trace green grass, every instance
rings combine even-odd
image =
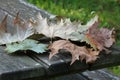
[[[101,22],[101,26],[107,27],[110,28],[114,27],[117,31],[117,45],[120,45],[120,32],[119,34],[120,30],[120,0],[26,0],[29,2],[36,5],[36,6],[49,12],[56,15],[67,17],[71,18],[71,20],[78,20],[82,21],[83,25],[84,24],[91,18],[95,15],[97,14],[99,17]],[[118,66],[116,67],[109,68],[111,71],[120,76],[120,67]]]
[[[60,15],[62,16],[69,17],[73,20],[78,20],[76,19],[83,21],[83,23],[84,23],[90,19],[93,15],[92,13],[97,14],[100,16],[100,20],[101,20],[103,25],[106,26],[110,27],[117,26],[117,27],[120,26],[119,20],[120,18],[120,2],[115,0],[28,0],[29,2],[34,4],[40,8],[46,10],[51,13],[54,14]]]

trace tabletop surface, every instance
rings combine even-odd
[[[98,58],[96,62],[92,64],[87,64],[83,61],[84,62],[78,61],[77,60],[74,64],[70,65],[71,59],[71,55],[67,54],[60,54],[56,55],[50,60],[48,59],[49,53],[40,54],[36,54],[31,52],[29,52],[26,54],[22,53],[24,52],[19,52],[15,54],[8,54],[5,52],[3,47],[0,47],[0,80],[13,80],[29,78],[36,77],[50,76],[66,74],[70,73],[81,72],[88,70],[94,70],[103,68],[118,65],[120,65],[120,47],[116,47],[114,46],[111,48],[112,52],[112,53],[108,55],[103,53],[104,54],[100,54],[100,58]],[[21,0],[11,0],[13,1],[7,0],[0,0],[0,22],[7,13],[8,15],[8,26],[12,26],[12,20],[15,16],[18,11],[20,12],[20,15],[22,19],[28,19],[31,17],[35,17],[35,15],[39,12],[44,16],[50,17],[48,16],[52,15],[43,10],[39,9],[36,7],[32,5],[28,4],[25,2]]]

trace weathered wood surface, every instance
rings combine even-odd
[[[115,76],[115,75],[109,72],[108,70],[104,69],[99,69],[101,70],[88,71],[81,73],[81,75],[82,75],[90,80],[120,80],[120,78]]]
[[[101,69],[101,70],[87,71],[86,71],[82,73],[66,74],[68,75],[59,76],[55,77],[57,76],[53,77],[48,77],[47,79],[47,77],[43,80],[120,80],[120,78],[115,76],[115,75],[111,73],[107,70],[105,69]],[[32,78],[30,79],[26,79],[29,80],[42,80],[39,78]]]
[[[16,55],[9,55],[4,52],[2,48],[0,48],[0,80],[13,80],[24,79],[30,77],[28,78],[32,77],[30,78],[34,77],[43,76],[45,73],[44,67],[40,64],[35,61],[29,57],[26,56],[20,53]]]
[[[71,59],[71,55],[67,53],[65,54],[62,53],[55,56],[50,60],[48,58],[49,53],[43,54],[34,54],[30,52],[26,53],[28,54],[23,54],[23,52],[20,52],[14,55],[9,55],[4,52],[2,47],[0,47],[0,80],[14,80],[31,78],[36,77],[53,76],[66,74],[70,73],[81,72],[88,70],[92,70],[99,69],[112,66],[119,65],[120,65],[120,47],[116,48],[116,47],[111,48],[112,52],[110,55],[102,54],[101,54],[99,59],[94,63],[89,65],[84,62],[77,61],[72,65],[70,66]],[[51,17],[49,16],[52,15],[48,13],[35,7],[28,4],[21,0],[11,0],[13,1],[7,0],[0,0],[0,22],[7,13],[8,15],[8,28],[10,28],[14,25],[12,25],[12,20],[18,11],[19,11],[22,18],[23,19],[28,19],[31,17],[35,17],[35,15],[39,12],[41,12],[43,16]]]

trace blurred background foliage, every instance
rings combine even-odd
[[[120,0],[26,0],[29,2],[37,6],[38,7],[47,11],[50,13],[54,14],[59,16],[68,17],[73,21],[75,20],[79,20],[84,24],[93,17],[93,16],[98,15],[101,22],[100,27],[105,27],[112,28],[114,27],[116,31],[117,43],[115,44],[120,45],[120,36],[119,38],[120,34]],[[109,70],[116,74],[120,76],[120,66],[116,66],[118,67],[113,67],[109,68]]]

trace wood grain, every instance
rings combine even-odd
[[[108,55],[103,52],[100,55],[100,57],[95,63],[91,64],[86,64],[85,61],[81,62],[82,61],[76,61],[74,64],[70,65],[71,60],[71,56],[70,54],[65,52],[61,52],[57,55],[56,55],[50,60],[48,59],[49,53],[41,54],[36,54],[33,52],[29,52],[29,50],[27,54],[25,54],[22,52],[17,52],[17,53],[12,55],[8,54],[3,50],[5,48],[1,47],[0,48],[0,80],[13,80],[24,79],[28,79],[36,77],[42,78],[54,76],[74,73],[81,72],[88,70],[94,70],[108,67],[113,66],[120,65],[120,47],[113,46],[111,49],[112,53]],[[35,16],[39,11],[45,18],[45,16],[50,17],[51,15],[51,14],[46,12],[46,11],[39,9],[36,7],[26,3],[24,1],[20,0],[11,0],[13,1],[7,0],[0,0],[0,22],[7,13],[8,15],[8,26],[7,28],[12,31],[13,31],[12,27],[13,27],[12,21],[18,11],[20,12],[20,15],[22,19],[28,19],[31,17],[35,17]],[[88,74],[86,73],[80,78],[82,79],[86,80],[86,78],[82,77]],[[79,76],[81,76],[80,74]],[[68,79],[70,79],[69,77]]]

